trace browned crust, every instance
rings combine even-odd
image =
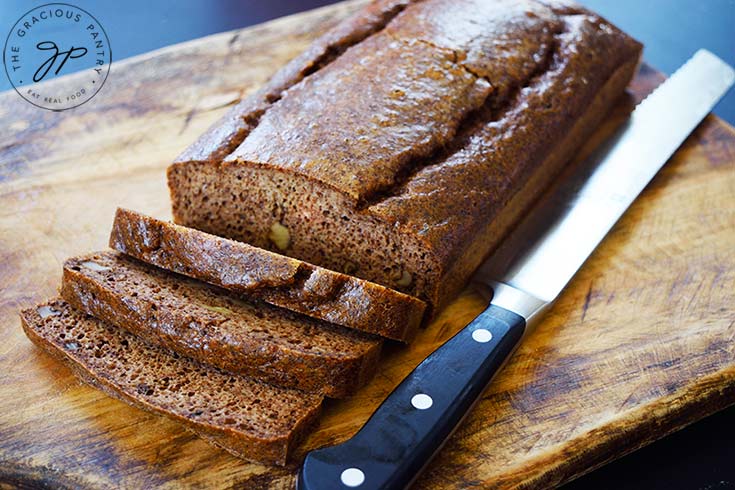
[[[305,51],[278,70],[268,82],[259,90],[231,108],[227,113],[175,159],[175,162],[202,161],[219,161],[232,152],[245,138],[257,123],[258,119],[267,108],[280,98],[282,92],[332,61],[346,49],[382,29],[386,24],[409,4],[417,0],[376,0],[343,21],[315,40]]]
[[[53,357],[67,365],[78,378],[91,386],[100,390],[110,396],[137,408],[166,417],[181,424],[189,430],[240,458],[280,465],[286,464],[293,448],[306,433],[309,427],[315,424],[321,410],[321,403],[316,404],[309,412],[302,417],[287,436],[269,439],[252,437],[245,433],[236,433],[230,429],[219,427],[204,423],[198,423],[134,396],[116,386],[114,380],[73,358],[52,341],[39,334],[33,326],[41,321],[35,307],[21,311],[20,316],[23,330],[30,340]],[[157,349],[153,345],[149,349]]]
[[[453,266],[446,274],[446,280],[440,282],[439,286],[437,311],[447,305],[464,287],[468,279],[476,268],[492,253],[512,227],[538,198],[560,172],[582,144],[595,131],[602,120],[609,112],[633,76],[640,60],[637,56],[616,69],[582,115],[578,118],[564,137],[548,154],[542,163],[537,166],[523,187],[519,188],[507,204],[484,229],[479,231],[468,250]],[[486,253],[488,245],[490,251]]]
[[[239,341],[232,341],[225,332],[206,339],[193,334],[189,326],[193,318],[187,311],[179,309],[162,309],[148,300],[138,297],[124,296],[107,285],[81,272],[80,264],[88,260],[94,260],[95,255],[82,257],[65,261],[60,295],[72,306],[106,322],[124,329],[154,344],[161,345],[188,357],[235,374],[257,378],[275,385],[321,394],[334,398],[343,398],[353,393],[372,377],[376,369],[381,349],[381,341],[363,342],[364,348],[354,355],[326,355],[293,349],[281,343],[264,340],[260,337],[238,336]],[[206,340],[208,349],[202,349],[200,344]],[[298,323],[299,318],[283,319]]]
[[[271,304],[339,325],[406,342],[413,338],[422,320],[427,305],[417,298],[374,283],[252,246],[146,216],[136,212],[118,208],[110,237],[110,247],[156,266],[201,280],[240,293],[261,299]]]

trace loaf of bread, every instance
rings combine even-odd
[[[268,303],[336,324],[406,342],[412,338],[421,322],[426,305],[421,300],[383,286],[246,244],[152,218],[129,210],[118,208],[110,237],[110,247],[131,256],[167,270],[186,275],[232,291],[261,299]]]
[[[348,270],[355,275],[426,300],[434,311],[450,300],[602,119],[634,74],[642,46],[597,15],[569,2],[549,0],[425,0],[400,2],[378,1],[325,35],[279,73],[263,89],[240,104],[180,156],[168,171],[174,218],[177,223],[280,252],[333,270]],[[273,239],[287,232],[288,241]]]
[[[132,405],[170,418],[182,424],[203,438],[241,458],[268,463],[285,464],[290,451],[309,427],[315,422],[321,407],[321,396],[295,390],[275,387],[246,377],[232,375],[171,353],[162,348],[150,345],[124,330],[106,324],[73,308],[60,298],[21,312],[22,325],[27,336],[36,344],[71,367],[79,378],[103,391]]]
[[[273,384],[324,394],[333,397],[344,397],[362,386],[374,374],[381,347],[379,338],[301,316],[266,304],[246,302],[222,289],[165,271],[114,252],[101,252],[67,260],[64,265],[61,295],[71,305],[110,324],[123,328],[155,344],[159,344],[180,354],[233,373],[257,378]]]

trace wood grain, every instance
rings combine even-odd
[[[33,108],[13,92],[0,94],[0,348],[0,486],[109,487],[134,488],[291,488],[295,468],[276,469],[240,461],[194,437],[169,421],[135,410],[77,382],[70,373],[31,344],[21,331],[17,311],[55,294],[65,257],[105,247],[115,207],[124,206],[162,217],[170,216],[164,171],[169,161],[235,101],[259,85],[284,62],[302,50],[310,40],[356,7],[357,3],[346,3],[179,45],[114,65],[105,87],[93,100],[76,110],[54,113]],[[711,115],[650,185],[562,295],[539,329],[525,342],[479,404],[416,484],[416,488],[550,488],[735,402],[735,131]],[[482,309],[480,298],[468,289],[408,348],[391,345],[377,379],[350,400],[328,403],[322,421],[300,451],[341,441],[353,434],[387,394],[420,360]],[[660,75],[644,67],[631,90],[638,99],[660,81]],[[620,117],[611,116],[607,129]],[[602,137],[604,128],[588,146]]]

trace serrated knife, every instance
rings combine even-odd
[[[494,293],[487,309],[417,366],[387,398],[356,435],[342,444],[312,451],[306,457],[298,476],[299,490],[318,490],[348,488],[369,489],[400,489],[409,486],[446,440],[523,338],[532,328],[612,227],[664,164],[734,83],[735,70],[711,53],[701,49],[674,74],[634,109],[629,119],[611,140],[589,158],[584,165],[589,170],[579,183],[573,180],[554,194],[556,214],[533,236],[526,238],[527,248],[501,247],[476,274],[474,281]],[[519,227],[536,228],[530,218]]]

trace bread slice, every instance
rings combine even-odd
[[[265,383],[205,366],[159,347],[148,344],[130,333],[107,324],[75,309],[61,299],[56,299],[21,312],[22,327],[33,342],[70,367],[80,379],[114,397],[140,408],[169,418],[180,423],[208,441],[241,458],[266,463],[285,464],[292,448],[316,420],[320,410],[322,398],[318,395],[272,386]]]
[[[197,152],[187,151],[167,170],[175,223],[271,249],[333,270],[354,266],[354,275],[421,298],[435,311],[453,298],[476,269],[557,174],[620,96],[636,69],[642,46],[596,14],[563,0],[426,0],[409,4],[377,31],[346,49],[327,64],[299,79],[258,113],[257,122],[237,134],[239,146],[224,156],[218,139],[209,134],[193,145]],[[283,251],[271,237],[272,228],[288,229],[290,239]],[[247,109],[238,117],[251,121]]]
[[[116,252],[101,252],[67,260],[64,265],[61,296],[76,308],[116,326],[124,328],[150,342],[162,345],[183,355],[234,373],[258,378],[270,383],[324,394],[331,397],[343,397],[353,392],[367,381],[375,371],[381,346],[380,338],[314,320],[264,304],[246,302],[221,289],[162,270]]]
[[[412,338],[421,322],[426,305],[423,301],[386,287],[249,245],[152,218],[130,210],[118,209],[115,218],[110,238],[110,247],[148,263],[222,287],[232,291],[261,299],[268,303],[336,324],[406,342]]]

